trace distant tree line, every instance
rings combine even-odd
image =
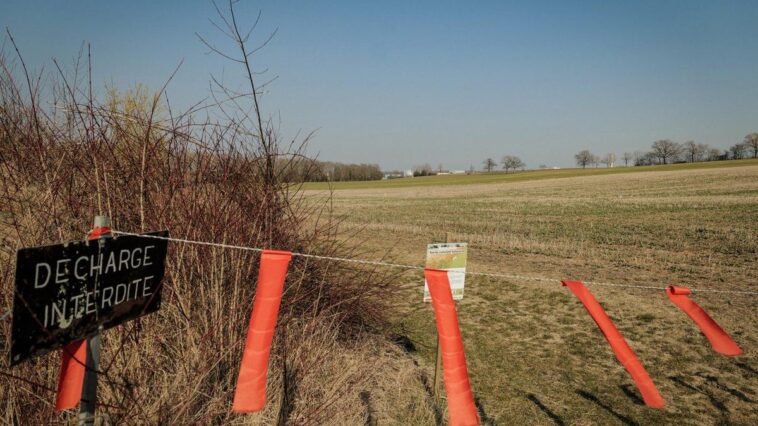
[[[624,152],[618,161],[616,154],[610,153],[600,156],[585,149],[574,155],[577,166],[584,167],[599,167],[602,163],[607,167],[614,167],[617,162],[623,161],[624,166],[633,165],[637,166],[663,164],[725,160],[752,158],[758,158],[758,131],[745,136],[742,142],[738,143],[723,151],[705,144],[701,144],[690,141],[679,143],[666,139],[654,141],[649,151]],[[283,175],[287,181],[293,182],[312,181],[316,182],[333,181],[357,181],[380,180],[385,176],[378,164],[356,164],[304,159],[289,159],[280,163],[288,169]],[[504,155],[499,162],[492,158],[486,158],[483,162],[483,170],[491,173],[499,166],[507,173],[525,168],[526,164],[516,155]],[[413,176],[430,176],[445,172],[443,165],[439,164],[436,171],[429,163],[413,166]],[[404,172],[395,172],[396,175],[403,176]],[[473,165],[468,173],[474,173]]]
[[[340,181],[361,181],[378,180],[382,179],[384,175],[378,164],[367,164],[363,163],[357,164],[326,161],[320,161],[305,158],[297,160],[295,159],[285,162],[283,160],[282,165],[286,164],[289,169],[287,176],[287,180],[291,182],[298,182],[309,181],[313,182]]]
[[[419,165],[414,165],[412,169],[412,173],[414,177],[432,176],[440,174],[448,174],[452,171],[445,169],[442,163],[438,164],[437,168],[433,169],[429,163]]]
[[[659,140],[652,143],[650,151],[625,152],[621,158],[625,166],[633,165],[637,166],[688,162],[690,163],[706,161],[733,160],[752,158],[758,158],[758,131],[745,136],[742,142],[734,145],[723,151],[705,144],[697,143],[693,141],[687,141],[683,143],[678,143],[668,139]],[[577,166],[584,168],[591,166],[597,167],[601,163],[609,167],[614,167],[616,159],[615,154],[610,153],[603,157],[598,156],[587,150],[583,150],[574,155]]]
[[[416,177],[427,176],[431,176],[436,174],[431,165],[427,163],[419,165],[413,166],[413,176]],[[441,172],[442,165],[438,166]]]
[[[576,163],[583,168],[590,166],[598,167],[599,164],[604,164],[608,167],[614,167],[616,163],[616,155],[613,153],[609,153],[602,157],[596,155],[592,153],[588,150],[583,150],[578,153],[575,156]],[[622,157],[626,162],[626,154]]]
[[[309,180],[314,181],[357,181],[380,180],[384,176],[378,164],[367,164],[363,163],[357,164],[350,164],[335,162],[318,162],[319,166],[315,175]]]

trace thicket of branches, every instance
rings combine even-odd
[[[7,48],[0,56],[0,307],[11,307],[16,249],[82,239],[96,214],[108,214],[115,229],[129,231],[170,230],[172,236],[246,246],[272,248],[331,255],[351,256],[333,237],[337,226],[323,203],[303,203],[292,180],[292,166],[304,167],[303,142],[282,145],[270,122],[261,111],[248,42],[251,33],[240,31],[231,2],[228,9],[220,10],[216,24],[230,39],[232,48],[229,52],[208,46],[241,66],[248,88],[236,93],[215,81],[214,103],[177,113],[160,90],[154,93],[141,90],[98,98],[91,82],[89,50],[68,72],[56,61],[52,73],[30,74],[9,32]],[[170,243],[161,311],[104,333],[99,396],[102,412],[115,423],[206,424],[241,420],[229,411],[254,294],[258,262],[257,254]],[[385,325],[392,305],[387,277],[376,271],[295,257],[288,276],[272,358],[271,386],[274,403],[253,420],[268,424],[284,419],[298,419],[316,424],[361,413],[345,405],[360,404],[359,393],[365,387],[378,393],[376,361],[370,360],[372,336]],[[60,357],[53,353],[10,369],[5,358],[1,360],[0,423],[48,424],[68,420],[73,414],[59,414],[51,410]],[[7,353],[10,345],[10,321],[0,323],[0,353]],[[209,119],[208,109],[226,118],[220,122]],[[358,354],[351,364],[345,357],[353,351]]]

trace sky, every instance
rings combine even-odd
[[[483,159],[517,154],[529,167],[574,165],[574,153],[586,148],[599,155],[647,149],[657,139],[690,140],[726,149],[758,129],[758,1],[427,1],[241,1],[236,8],[241,27],[252,23],[261,11],[261,22],[251,38],[253,46],[277,29],[274,39],[252,59],[255,70],[268,70],[259,80],[275,78],[262,98],[262,108],[278,125],[283,139],[316,131],[307,151],[322,160],[377,163],[385,170],[406,169],[425,163],[452,169],[481,168]],[[51,70],[53,58],[70,65],[85,42],[92,46],[93,82],[102,94],[107,83],[124,90],[141,83],[158,90],[178,65],[182,64],[166,91],[174,109],[183,109],[208,97],[210,76],[214,74],[233,87],[243,87],[243,68],[209,52],[196,36],[196,31],[221,46],[230,46],[208,20],[216,15],[210,1],[72,1],[5,0],[0,3],[0,25],[12,33],[29,68]]]

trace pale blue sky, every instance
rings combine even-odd
[[[309,150],[323,159],[350,162],[377,162],[385,168],[407,168],[424,162],[456,169],[481,166],[483,158],[515,153],[533,168],[540,164],[572,166],[574,153],[585,148],[599,154],[647,149],[655,139],[669,138],[680,142],[689,139],[723,148],[741,141],[745,134],[758,130],[758,1],[715,1],[585,2],[349,1],[313,2],[241,0],[237,16],[249,22],[262,10],[259,38],[278,27],[278,36],[254,60],[257,68],[279,76],[262,102],[266,112],[280,114],[283,137],[318,129]],[[168,90],[173,106],[186,106],[207,96],[210,72],[221,76],[234,85],[242,83],[241,69],[210,54],[195,38],[194,31],[216,38],[216,31],[207,21],[215,12],[208,1],[4,1],[0,5],[0,25],[10,29],[32,68],[51,67],[51,57],[70,62],[84,41],[92,44],[95,83],[101,87],[108,81],[123,89],[140,82],[157,89],[182,59],[184,64]]]

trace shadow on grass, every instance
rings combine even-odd
[[[728,413],[728,409],[723,402],[715,397],[714,395],[707,391],[699,388],[691,384],[686,382],[683,378],[675,376],[671,376],[668,378],[675,383],[687,389],[701,394],[707,397],[710,403],[718,410],[722,413]]]
[[[559,416],[549,408],[545,405],[533,394],[528,394],[527,399],[533,403],[548,417],[558,426],[565,426],[565,423],[560,416]]]
[[[389,337],[390,341],[399,347],[405,352],[411,354],[409,353],[414,353],[417,351],[416,346],[412,340],[408,336],[404,335],[396,334],[391,334]]]
[[[640,425],[636,421],[629,417],[619,413],[616,411],[609,405],[600,400],[597,396],[589,392],[582,390],[576,390],[576,393],[583,398],[596,404],[602,408],[615,417],[625,425],[630,426],[636,426]]]
[[[739,399],[744,402],[753,403],[757,402],[750,398],[744,393],[736,389],[730,387],[720,382],[716,376],[709,375],[705,373],[700,372],[696,372],[695,375],[704,379],[707,383],[712,385],[718,389],[731,395]]]
[[[736,362],[735,365],[736,366],[746,372],[749,376],[758,377],[758,371],[757,371],[750,366],[742,362]]]
[[[442,411],[439,405],[436,401],[434,395],[433,386],[430,381],[428,376],[420,367],[418,363],[415,359],[411,358],[412,362],[419,371],[419,379],[425,390],[427,397],[434,412],[435,421],[435,425],[440,426],[444,424],[444,419]]]
[[[632,386],[628,384],[620,385],[618,386],[624,394],[636,405],[645,405],[643,400]]]
[[[376,426],[377,422],[374,416],[374,411],[371,403],[370,396],[370,392],[364,390],[359,395],[361,400],[364,405],[366,412],[366,418],[364,424],[366,426]]]
[[[284,357],[282,372],[282,377],[283,385],[281,406],[276,425],[283,426],[287,424],[291,415],[294,410],[295,406],[296,393],[298,388],[298,384],[296,380],[296,371],[293,371],[288,365],[286,357]]]
[[[487,415],[485,410],[479,398],[474,398],[476,407],[480,417],[481,425],[485,425],[492,426],[496,425],[495,420]]]

